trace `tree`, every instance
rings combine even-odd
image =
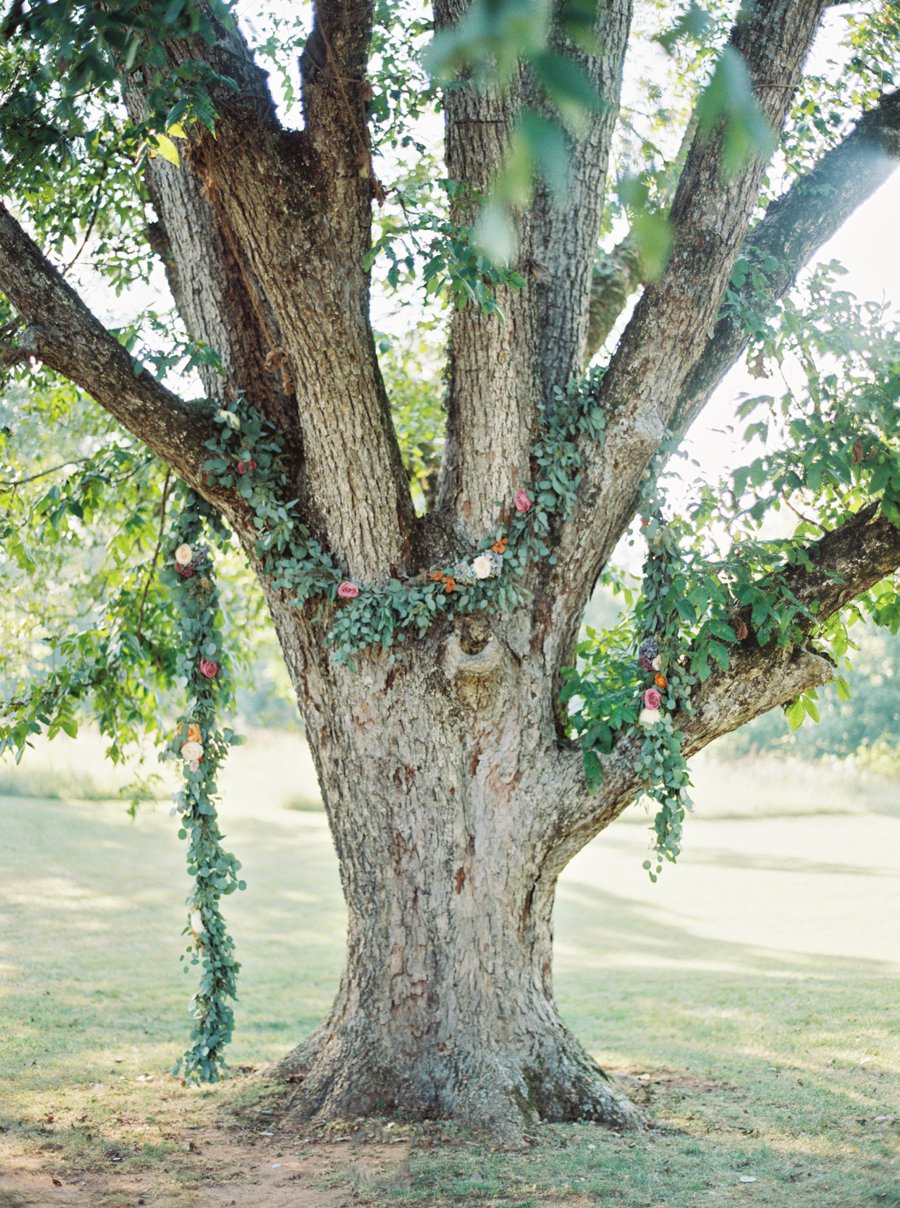
[[[284,25],[257,53],[300,54],[302,129],[284,126],[264,74],[226,8],[179,4],[131,6],[14,4],[6,20],[4,125],[6,208],[0,209],[0,286],[10,306],[3,359],[32,393],[4,431],[10,460],[39,403],[80,428],[85,463],[35,501],[25,488],[53,466],[5,482],[9,560],[34,570],[39,539],[66,555],[101,523],[99,498],[124,507],[144,540],[159,512],[173,522],[136,568],[122,546],[107,577],[84,573],[83,588],[109,592],[103,623],[58,637],[52,674],[8,702],[4,743],[21,750],[34,730],[72,726],[73,702],[89,693],[114,742],[157,711],[154,685],[187,681],[190,697],[172,748],[187,753],[181,806],[208,892],[193,926],[195,955],[206,962],[200,1070],[214,1077],[229,1019],[207,1016],[233,988],[234,961],[215,909],[238,875],[216,846],[211,778],[232,736],[214,721],[225,694],[223,640],[208,542],[237,541],[265,597],[298,698],[335,841],[349,914],[347,965],[331,1015],[279,1068],[299,1084],[294,1110],[301,1117],[357,1116],[379,1108],[486,1122],[512,1133],[533,1118],[639,1124],[639,1114],[582,1050],[557,1013],[551,983],[551,917],[556,880],[570,858],[644,791],[657,801],[656,857],[677,856],[688,785],[685,757],[776,705],[815,710],[809,693],[835,676],[848,604],[896,627],[897,595],[884,582],[900,561],[895,418],[884,315],[859,307],[819,275],[803,309],[787,295],[801,267],[893,168],[900,107],[879,73],[893,27],[888,5],[849,27],[868,48],[831,82],[830,107],[811,99],[801,71],[827,0],[765,0],[742,6],[725,38],[720,8],[690,5],[661,39],[668,52],[697,67],[678,108],[653,103],[649,133],[621,121],[620,92],[633,12],[627,1],[546,9],[436,0],[434,70],[461,74],[440,91],[417,80],[388,6],[318,0],[308,35]],[[391,236],[418,238],[429,296],[450,293],[445,438],[428,510],[417,516],[369,313],[374,207],[396,285],[408,263]],[[751,346],[757,373],[791,361],[796,380],[782,397],[743,400],[756,456],[720,486],[699,486],[685,516],[666,515],[665,468],[725,372]],[[98,267],[122,290],[158,256],[184,327],[152,358],[138,328],[106,328],[51,260],[75,239],[95,241]],[[444,110],[447,208],[440,207],[428,169],[387,199],[374,170],[372,131],[399,154],[416,136],[397,123],[438,102]],[[586,601],[636,515],[649,544],[641,595],[622,627],[578,641]],[[641,297],[599,370],[584,371],[638,285]],[[653,131],[682,115],[686,132],[670,162],[659,159]],[[606,194],[615,138],[640,169]],[[769,539],[761,528],[782,505],[800,513],[795,528]],[[204,398],[188,399],[173,368],[199,373]],[[627,216],[633,230],[610,254],[607,246]],[[781,177],[766,178],[779,131]],[[41,537],[22,536],[25,511]]]

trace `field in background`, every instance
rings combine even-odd
[[[617,1137],[584,1127],[542,1129],[527,1155],[499,1155],[434,1132],[376,1126],[368,1146],[351,1132],[302,1141],[281,1135],[258,1080],[246,1078],[201,1091],[185,1089],[167,1074],[187,1035],[186,1003],[194,982],[179,971],[186,874],[168,802],[145,804],[132,824],[121,801],[82,799],[116,791],[126,779],[101,764],[102,745],[89,737],[38,751],[17,770],[3,769],[0,791],[63,793],[64,797],[0,797],[0,1206],[70,1204],[82,1206],[307,1205],[542,1205],[685,1208],[706,1204],[838,1208],[900,1204],[891,1158],[897,1127],[897,852],[900,847],[900,797],[896,785],[838,768],[756,760],[725,768],[708,757],[696,766],[698,814],[687,827],[684,860],[652,887],[640,867],[646,852],[646,819],[637,808],[575,859],[561,882],[556,919],[556,991],[564,1014],[598,1060],[621,1072],[635,1096],[647,1100],[657,1128],[645,1137]],[[233,1063],[251,1067],[281,1055],[311,1029],[327,1008],[340,971],[344,922],[334,857],[307,754],[298,738],[259,734],[235,753],[224,786],[223,828],[243,863],[249,889],[227,903],[243,966]]]

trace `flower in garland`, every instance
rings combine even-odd
[[[199,662],[199,668],[200,674],[206,678],[211,680],[216,678],[219,669],[217,661],[201,658]]]
[[[493,561],[487,554],[482,554],[473,559],[472,568],[477,579],[482,580],[489,578],[494,574],[494,566]]]
[[[175,560],[178,565],[183,566],[187,566],[191,564],[194,555],[192,547],[187,543],[182,543],[175,549]]]
[[[655,661],[659,655],[659,644],[653,637],[643,640],[638,649],[638,659],[640,667],[647,672],[655,669]]]
[[[202,733],[200,725],[197,723],[192,722],[187,725],[187,739],[189,742],[202,743]]]
[[[203,757],[204,751],[201,743],[194,740],[189,740],[182,745],[181,750],[182,758],[189,764],[196,762],[199,766],[199,762]]]
[[[491,547],[492,552],[501,556],[505,554],[508,543],[508,537],[504,535],[499,538]]]
[[[667,685],[667,680],[666,676],[658,672],[654,677],[654,682],[657,688],[664,690]]]
[[[361,590],[356,585],[349,581],[344,580],[338,587],[337,592],[338,597],[342,599],[353,599],[359,596]]]
[[[638,716],[638,723],[643,727],[650,727],[658,723],[661,717],[660,709],[643,708]]]
[[[648,688],[643,695],[643,703],[646,708],[650,710],[658,710],[662,700],[660,692],[655,688]]]
[[[239,460],[236,464],[237,473],[242,476],[249,472],[251,472],[257,468],[257,462],[253,459],[249,459],[245,460]]]
[[[514,502],[515,510],[520,513],[526,513],[532,506],[532,501],[525,490],[519,487],[514,497]]]

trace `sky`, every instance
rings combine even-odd
[[[841,282],[842,287],[862,301],[887,301],[896,313],[900,307],[900,240],[897,235],[900,212],[900,172],[895,171],[888,181],[859,208],[833,237],[821,249],[801,276],[801,281],[819,264],[838,259],[847,271]],[[688,447],[692,455],[705,464],[724,467],[738,464],[740,445],[731,437],[723,434],[723,429],[731,420],[735,401],[741,393],[765,393],[764,385],[749,375],[742,363],[738,363],[726,377],[689,434]]]

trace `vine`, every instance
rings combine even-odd
[[[497,529],[471,553],[448,566],[428,568],[408,580],[393,579],[381,587],[364,586],[347,578],[297,515],[297,501],[289,499],[283,443],[272,427],[240,398],[217,412],[219,434],[206,444],[212,455],[203,465],[204,472],[221,487],[237,490],[249,503],[257,532],[256,553],[275,586],[286,591],[297,608],[317,597],[340,604],[327,639],[338,663],[349,663],[353,655],[372,645],[387,649],[411,635],[422,636],[440,616],[464,615],[496,606],[508,612],[522,601],[518,579],[532,559],[553,557],[548,543],[552,516],[566,516],[574,503],[581,469],[578,440],[581,435],[600,441],[606,421],[595,399],[600,375],[595,372],[554,397],[553,408],[541,414],[541,433],[532,457],[538,475],[533,485],[520,487],[499,518]]]
[[[174,796],[175,808],[181,819],[179,838],[189,841],[186,866],[195,883],[187,899],[188,919],[184,932],[191,939],[182,959],[185,971],[200,965],[201,974],[198,988],[191,1001],[192,1029],[190,1047],[174,1067],[189,1081],[216,1082],[227,1068],[222,1054],[233,1032],[233,1009],[239,965],[234,956],[234,943],[221,913],[221,898],[246,887],[238,875],[241,863],[223,848],[217,817],[217,775],[230,747],[240,741],[230,728],[219,729],[218,710],[232,702],[231,685],[221,631],[222,622],[212,560],[203,536],[223,537],[214,512],[197,496],[186,490],[171,530],[171,552],[161,577],[170,589],[176,609],[176,630],[179,639],[178,672],[187,689],[186,705],[164,758],[181,759],[184,783]]]

